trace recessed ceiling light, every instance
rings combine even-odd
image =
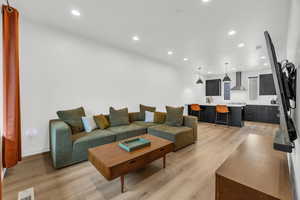
[[[75,16],[80,16],[82,14],[78,11],[80,10],[77,10],[73,9],[72,11],[71,9],[71,14]]]
[[[241,48],[245,46],[245,44],[243,43],[241,43],[237,45],[239,46],[237,47]]]
[[[236,70],[236,68],[232,68],[232,70]]]
[[[268,66],[268,63],[265,63],[262,65],[267,66]]]
[[[136,35],[132,37],[132,40],[135,41],[139,41],[141,39]]]
[[[229,36],[232,36],[236,34],[236,31],[234,30],[230,30],[228,33]]]
[[[202,0],[203,3],[207,3],[211,1],[212,0]]]
[[[209,71],[206,73],[211,74],[211,72]]]
[[[168,51],[167,54],[169,55],[173,55],[174,54],[173,51]]]
[[[188,58],[184,58],[183,61],[188,61],[189,59]]]
[[[267,58],[264,56],[259,57],[263,60]]]

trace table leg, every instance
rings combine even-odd
[[[123,174],[120,178],[121,182],[121,192],[124,193],[124,176]]]
[[[166,166],[166,155],[164,155],[163,158],[163,168],[167,167]]]

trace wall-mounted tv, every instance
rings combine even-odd
[[[269,34],[266,30],[264,33],[266,41],[267,49],[271,66],[274,82],[276,93],[277,94],[280,113],[280,127],[276,133],[274,140],[274,149],[286,152],[291,152],[294,147],[293,141],[297,139],[297,133],[292,119],[289,111],[292,109],[291,102],[296,100],[296,69],[292,63],[286,62],[280,63],[278,62],[274,46]]]

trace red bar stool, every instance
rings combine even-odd
[[[198,117],[198,122],[200,119],[200,114],[202,109],[201,108],[199,104],[192,104],[191,107],[191,114]],[[196,111],[197,115],[194,114]]]
[[[229,126],[229,110],[227,106],[225,105],[217,105],[216,108],[216,115],[215,122],[217,125],[217,122],[221,123],[226,124]],[[222,115],[226,115],[226,122],[224,121],[218,121],[218,115],[220,116]]]

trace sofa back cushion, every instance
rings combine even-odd
[[[154,112],[155,112],[156,108],[156,107],[145,106],[145,105],[140,104],[140,121],[145,121],[145,111]]]
[[[124,108],[119,110],[117,110],[112,107],[110,107],[110,112],[109,119],[111,126],[130,125],[128,124],[130,124],[129,119],[128,108]]]
[[[98,115],[94,116],[94,119],[98,127],[103,130],[104,129],[108,128],[110,125],[109,121],[108,121],[107,117],[101,114],[102,115]]]
[[[160,112],[155,112],[154,115],[154,123],[163,124],[165,123],[166,119],[166,113]]]
[[[136,121],[140,121],[140,112],[130,112],[129,115],[129,119],[131,123]]]
[[[164,123],[170,126],[182,126],[183,124],[183,115],[184,107],[174,107],[166,106],[167,114],[166,119],[166,123]]]
[[[85,116],[85,112],[83,107],[80,107],[76,109],[67,110],[57,111],[57,114],[59,118],[60,119],[66,123],[71,127],[72,133],[73,134],[75,134],[83,131],[84,129],[83,123],[81,118]]]

